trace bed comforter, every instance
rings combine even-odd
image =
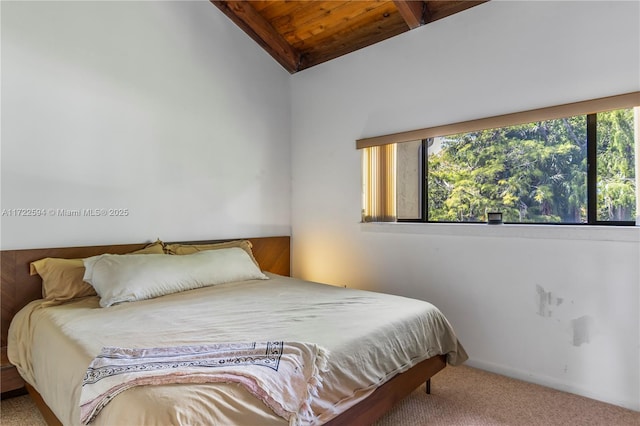
[[[59,306],[41,307],[41,301],[31,302],[16,315],[10,326],[8,356],[25,380],[33,386],[64,425],[80,425],[80,398],[82,381],[88,366],[104,347],[144,348],[216,344],[221,342],[288,341],[313,343],[327,351],[327,370],[323,375],[321,388],[311,403],[315,424],[322,424],[359,402],[392,377],[433,356],[446,354],[448,365],[458,365],[468,358],[448,321],[436,307],[423,301],[385,294],[324,285],[270,274],[270,279],[229,283],[100,309],[98,297],[89,297]],[[193,425],[200,424],[283,425],[288,423],[241,386],[233,383],[208,383],[204,384],[166,384],[131,388],[115,397],[91,423],[97,425],[131,425],[154,424]]]

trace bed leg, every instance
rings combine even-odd
[[[426,394],[431,394],[431,378],[427,379],[425,384],[426,390]]]

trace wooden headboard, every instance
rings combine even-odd
[[[0,279],[1,295],[1,346],[6,347],[9,324],[16,313],[23,307],[31,301],[42,298],[42,281],[38,275],[30,276],[30,262],[47,257],[64,258],[84,258],[106,253],[119,254],[128,253],[145,247],[148,243],[135,244],[111,245],[61,248],[49,248],[0,251],[0,267],[1,275]],[[290,276],[290,236],[279,236],[277,237],[241,238],[250,240],[253,245],[253,253],[262,270],[286,276]],[[203,244],[227,241],[230,240],[208,240],[202,241],[176,242],[186,244]]]

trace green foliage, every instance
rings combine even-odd
[[[585,115],[563,119],[553,120],[449,136],[438,141],[441,149],[429,154],[428,175],[428,213],[430,221],[486,221],[486,212],[501,211],[506,222],[543,222],[578,223],[587,221],[587,165],[586,152],[587,128]],[[627,220],[635,215],[635,184],[633,124],[633,109],[598,114],[598,216],[600,220]]]
[[[631,220],[635,215],[635,198],[636,194],[635,181],[633,109],[606,112],[598,114],[597,140],[598,200],[598,220]]]

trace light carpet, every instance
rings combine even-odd
[[[375,426],[437,426],[452,425],[485,426],[501,425],[580,426],[602,425],[611,426],[640,426],[640,413],[605,403],[501,376],[465,366],[445,368],[432,379],[432,394],[427,396],[423,385],[377,422]],[[24,396],[1,400],[0,423],[4,426],[27,426],[46,425],[29,396]]]

